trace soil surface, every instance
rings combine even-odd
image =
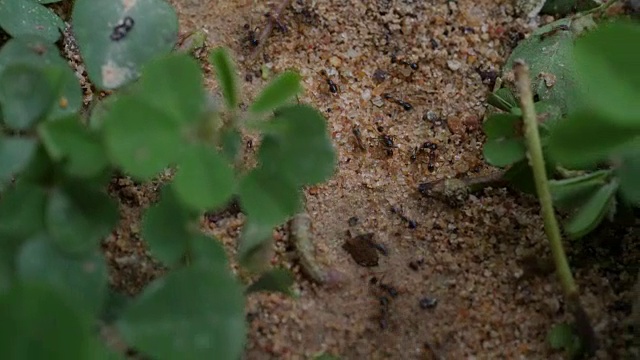
[[[274,294],[251,294],[246,311],[250,329],[246,359],[311,359],[322,352],[346,359],[543,359],[562,358],[544,342],[551,325],[568,320],[557,278],[534,267],[550,257],[536,199],[495,187],[467,197],[458,207],[421,196],[418,184],[439,179],[491,173],[482,158],[482,120],[486,110],[485,99],[500,68],[513,46],[536,26],[516,17],[512,5],[503,0],[413,1],[364,1],[314,0],[294,1],[283,13],[280,22],[255,60],[250,60],[252,30],[258,34],[269,20],[265,15],[279,5],[273,1],[241,1],[172,0],[179,12],[182,32],[206,29],[210,47],[227,46],[235,56],[246,104],[266,83],[261,72],[268,68],[271,75],[293,68],[303,76],[305,91],[299,100],[316,106],[326,116],[338,156],[337,174],[325,184],[306,189],[306,209],[313,222],[312,234],[318,263],[346,275],[342,286],[321,286],[301,274],[285,227],[274,231],[276,250],[272,264],[295,269],[297,300]],[[601,342],[598,359],[631,357],[624,320],[631,312],[631,289],[637,275],[637,222],[635,227],[601,229],[589,240],[567,246],[584,305]],[[149,256],[139,235],[139,215],[156,197],[157,184],[140,185],[120,178],[110,188],[121,199],[122,221],[118,230],[103,243],[111,265],[111,284],[132,294],[163,271]],[[235,210],[204,219],[203,227],[226,245],[232,257],[244,216]],[[212,92],[218,91],[211,72],[206,78]]]

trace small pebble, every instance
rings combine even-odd
[[[448,68],[453,71],[457,71],[458,70],[462,67],[462,63],[460,61],[456,60],[448,60],[447,63]]]
[[[426,120],[430,122],[434,122],[438,120],[439,120],[439,116],[433,111],[430,110],[426,112],[423,117],[423,120]]]
[[[361,96],[363,100],[368,101],[370,100],[372,95],[370,90],[368,89],[366,89],[362,91]]]
[[[335,67],[340,67],[341,63],[342,63],[340,58],[336,57],[337,56],[332,56],[329,60],[330,64]]]
[[[381,69],[376,69],[373,74],[373,79],[376,84],[378,84],[382,82],[387,79],[388,73]]]
[[[434,308],[437,304],[437,299],[433,298],[426,297],[421,299],[419,303],[421,308],[423,309],[427,309]]]

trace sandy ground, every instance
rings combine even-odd
[[[560,286],[553,275],[531,276],[527,259],[543,259],[549,256],[542,224],[535,199],[492,188],[471,196],[458,208],[421,196],[417,190],[419,183],[449,177],[483,174],[492,171],[482,162],[482,119],[486,110],[484,102],[493,78],[514,44],[530,31],[525,22],[514,17],[512,7],[507,1],[352,1],[316,0],[293,1],[281,20],[287,32],[275,30],[257,61],[246,60],[252,49],[248,33],[266,25],[265,14],[278,5],[272,1],[240,1],[172,0],[180,13],[182,31],[207,29],[211,46],[228,46],[238,60],[238,77],[242,79],[247,103],[266,82],[260,75],[262,65],[274,73],[293,68],[302,74],[306,91],[300,100],[317,106],[326,116],[338,156],[338,171],[328,183],[306,190],[306,209],[313,220],[313,232],[319,263],[347,274],[348,281],[340,287],[318,286],[299,274],[295,287],[300,296],[295,300],[275,294],[251,295],[247,312],[250,330],[246,359],[309,359],[322,352],[346,359],[538,359],[561,358],[545,344],[546,333],[554,323],[566,320]],[[603,345],[597,358],[625,358],[624,318],[630,313],[630,290],[637,272],[637,227],[602,230],[596,234],[601,241],[571,247],[571,259],[584,303]],[[122,179],[111,187],[123,200],[123,221],[120,229],[104,242],[112,267],[112,284],[133,294],[156,274],[154,262],[145,258],[137,221],[141,210],[153,199],[154,185],[139,186]],[[378,266],[359,266],[343,247],[349,229],[355,233],[373,233],[373,240],[386,248],[388,254],[379,256]],[[243,215],[230,213],[205,222],[205,227],[233,250]],[[276,248],[274,264],[299,271],[285,229],[275,230]],[[215,82],[209,74],[208,83],[215,92]],[[353,133],[354,128],[360,131],[360,144]],[[335,94],[328,80],[337,86]]]

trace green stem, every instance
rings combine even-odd
[[[582,16],[583,16],[594,13],[602,14],[603,13],[613,5],[619,1],[620,0],[609,0],[601,5],[586,11],[580,13],[575,15]]]
[[[519,90],[525,130],[525,136],[529,160],[533,171],[536,188],[541,207],[545,230],[549,241],[557,272],[561,282],[565,295],[569,296],[577,293],[577,286],[574,281],[562,244],[560,229],[554,211],[545,165],[538,129],[538,124],[534,106],[527,66],[522,62],[516,62],[514,69],[516,77],[516,84]]]

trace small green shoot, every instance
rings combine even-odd
[[[583,351],[580,338],[576,333],[571,325],[564,323],[554,325],[547,335],[547,341],[553,350],[564,350],[569,359],[575,359],[579,357]]]
[[[254,291],[276,291],[292,296],[293,274],[282,268],[273,269],[263,254],[268,254],[274,227],[281,225],[303,207],[302,186],[324,182],[335,172],[335,154],[323,115],[312,107],[290,101],[302,90],[300,75],[285,71],[268,84],[245,113],[237,109],[241,95],[235,75],[235,66],[226,49],[216,49],[210,56],[226,106],[221,109],[205,88],[202,67],[184,48],[176,47],[177,19],[175,11],[165,0],[140,0],[130,3],[75,0],[72,17],[73,28],[92,87],[115,91],[106,98],[93,100],[85,109],[80,83],[55,44],[62,22],[56,15],[50,19],[40,15],[53,13],[35,0],[0,0],[0,26],[13,37],[0,48],[0,239],[0,332],[11,335],[0,337],[0,358],[44,358],[111,359],[126,355],[108,347],[96,334],[105,330],[103,320],[114,326],[127,344],[146,357],[162,360],[212,358],[230,360],[241,358],[246,342],[245,296]],[[107,261],[101,251],[101,241],[108,236],[118,237],[118,203],[106,192],[113,173],[124,173],[137,182],[157,181],[159,199],[143,212],[139,234],[154,258],[163,264],[166,272],[131,299],[114,301],[114,292],[108,289]],[[217,240],[201,232],[202,213],[222,210],[232,199],[238,199],[246,218],[237,252],[239,263],[252,272],[258,270],[256,283],[244,284],[232,273],[225,247]],[[249,130],[261,137],[254,159],[245,163],[243,136]],[[26,20],[25,9],[34,12]]]

